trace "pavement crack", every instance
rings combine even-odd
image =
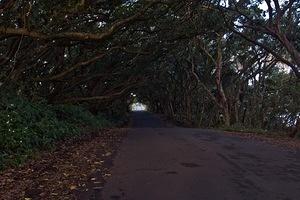
[[[136,169],[136,171],[161,171],[165,169],[160,168],[138,168],[140,169]]]
[[[181,165],[185,167],[192,168],[200,167],[201,166],[195,163],[180,163]]]
[[[246,170],[241,167],[236,163],[228,158],[224,155],[220,153],[216,153],[216,154],[228,163],[234,167],[242,171],[242,172],[246,172]]]

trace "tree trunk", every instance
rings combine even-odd
[[[230,115],[228,103],[223,87],[222,82],[222,51],[221,42],[222,38],[221,34],[218,38],[218,44],[216,64],[216,80],[215,80],[217,88],[219,103],[222,108],[223,113],[224,117],[224,124],[225,126],[229,126],[230,124]]]

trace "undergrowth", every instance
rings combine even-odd
[[[102,115],[95,116],[83,107],[71,105],[50,105],[45,102],[31,102],[21,97],[14,95],[9,95],[5,94],[0,96],[0,170],[9,167],[16,166],[22,163],[30,157],[36,151],[50,148],[54,146],[55,142],[80,136],[84,132],[83,129],[87,127],[95,129],[107,127],[112,124]]]

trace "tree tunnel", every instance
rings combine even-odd
[[[227,5],[226,1],[198,1],[194,0],[138,1],[86,1],[65,3],[56,0],[35,2],[30,6],[20,1],[1,1],[0,50],[0,62],[1,66],[0,87],[3,96],[9,92],[23,97],[31,101],[44,101],[52,105],[62,104],[83,105],[96,114],[100,112],[124,114],[130,110],[132,104],[138,102],[147,106],[147,110],[164,114],[176,120],[197,126],[233,126],[264,129],[276,129],[285,128],[289,124],[293,124],[299,116],[299,81],[300,49],[296,38],[299,38],[299,1],[292,1],[287,5],[280,1],[276,8],[261,5],[261,1],[234,2]],[[137,102],[132,102],[131,92],[138,96]],[[247,12],[249,7],[254,8],[252,12]]]
[[[135,117],[140,119],[141,127],[162,128],[163,124],[156,113],[180,124],[189,127],[214,128],[223,130],[262,133],[280,134],[289,132],[291,137],[300,136],[300,0],[50,0],[0,0],[0,170],[5,166],[18,166],[21,161],[35,156],[35,151],[48,149],[65,141],[67,145],[57,148],[64,150],[76,138],[85,143],[85,138],[98,142],[94,137],[104,137],[103,141],[117,146],[118,136],[106,129],[129,126],[136,127],[133,122]],[[115,155],[109,148],[110,144],[104,145],[99,139],[99,145],[84,145],[104,147],[108,154]],[[90,149],[83,152],[100,152],[100,160],[111,162],[110,157],[101,158],[105,151],[94,151]],[[142,116],[153,116],[150,127]],[[156,136],[165,141],[158,133],[138,135]],[[84,154],[81,160],[98,167],[86,159]],[[150,140],[144,139],[144,141],[152,145]],[[76,191],[82,188],[78,183]],[[54,176],[66,179],[66,176]]]

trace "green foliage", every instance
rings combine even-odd
[[[15,95],[1,95],[0,104],[0,169],[9,166],[15,165],[21,163],[29,157],[34,151],[43,149],[50,148],[58,141],[75,137],[80,135],[83,127],[88,127],[97,128],[106,127],[111,125],[102,115],[95,116],[85,109],[79,106],[67,105],[50,105],[43,102],[34,103]]]
[[[99,114],[96,116],[89,112],[84,108],[79,106],[71,105],[56,105],[58,106],[53,106],[53,110],[54,109],[56,113],[56,117],[59,119],[65,120],[67,123],[71,124],[75,124],[78,126],[86,127],[84,126],[93,127],[106,127],[112,125],[109,121],[105,119],[103,115]]]
[[[266,100],[266,104],[271,105],[278,105],[270,108],[266,109],[266,113],[268,117],[270,122],[268,126],[271,128],[276,129],[281,128],[287,126],[293,126],[300,114],[299,112],[300,110],[299,98],[300,94],[300,85],[298,80],[294,77],[287,74],[283,72],[279,72],[275,71],[267,80],[266,87],[268,94]]]

